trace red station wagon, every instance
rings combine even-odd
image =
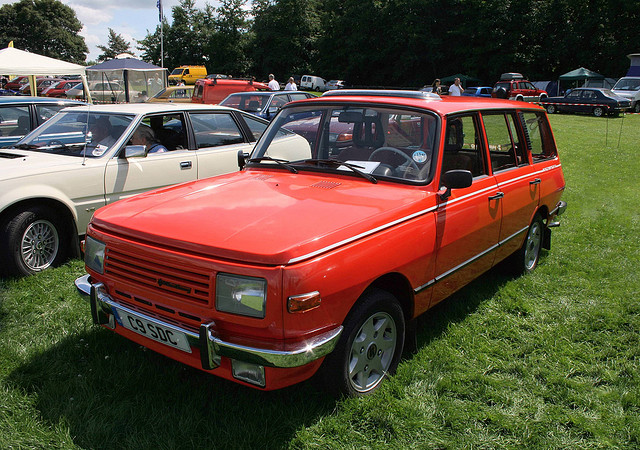
[[[318,98],[293,102],[284,107],[265,131],[249,160],[239,153],[239,172],[145,193],[99,209],[88,226],[85,248],[87,275],[75,281],[81,292],[89,294],[93,321],[156,352],[221,377],[264,390],[280,389],[319,374],[330,388],[351,396],[372,393],[399,363],[407,333],[415,318],[506,258],[511,258],[511,266],[526,274],[537,266],[542,248],[550,248],[550,229],[567,206],[561,199],[565,183],[556,145],[545,111],[537,105],[505,100],[445,98],[426,92],[338,90]]]

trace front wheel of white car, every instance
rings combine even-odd
[[[5,223],[1,231],[0,242],[0,255],[5,263],[5,268],[9,273],[21,275],[30,275],[61,263],[64,259],[66,254],[62,239],[62,222],[54,212],[45,207],[34,206],[21,211]]]

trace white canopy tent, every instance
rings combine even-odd
[[[31,92],[37,95],[35,80],[35,75],[79,75],[81,79],[88,96],[88,101],[91,102],[86,76],[85,67],[80,65],[67,62],[21,50],[11,47],[0,49],[0,74],[29,75]]]

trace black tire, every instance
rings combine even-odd
[[[510,259],[509,267],[513,270],[515,274],[524,274],[532,272],[536,268],[538,264],[543,243],[545,228],[544,222],[540,214],[536,213],[527,232],[527,235],[522,246]]]
[[[633,112],[638,113],[640,113],[640,100],[637,100],[633,108]]]
[[[605,113],[604,108],[599,106],[595,107],[594,107],[592,112],[595,117],[602,117]]]
[[[395,371],[401,359],[405,337],[405,319],[402,309],[395,297],[388,292],[376,289],[367,292],[354,307],[345,320],[342,334],[333,352],[326,357],[321,370],[321,375],[327,389],[334,394],[341,394],[354,397],[368,395],[375,391],[386,378]]]
[[[29,275],[60,264],[65,260],[68,253],[68,247],[62,221],[57,214],[49,208],[41,206],[32,206],[20,212],[3,224],[0,234],[0,256],[3,260],[5,269],[9,274],[24,275]]]
[[[552,104],[548,104],[547,106],[546,104],[546,109],[548,114],[554,114],[556,111],[556,106]]]

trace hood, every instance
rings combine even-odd
[[[12,148],[0,148],[0,181],[14,179],[44,173],[50,173],[75,167],[82,164],[82,157],[49,154],[16,149]]]
[[[249,170],[149,192],[101,208],[94,216],[92,223],[97,228],[136,240],[143,240],[201,255],[267,265],[281,265],[303,260],[376,232],[435,205],[435,195],[422,186],[415,187],[383,182],[373,184],[366,180],[349,176],[325,175],[306,172],[295,174],[273,170]]]

